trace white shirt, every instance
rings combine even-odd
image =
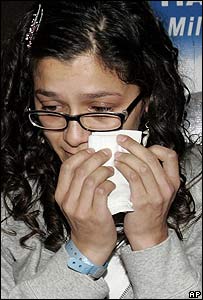
[[[128,277],[124,268],[123,265],[122,261],[119,256],[118,253],[115,253],[110,260],[109,263],[108,267],[107,272],[104,277],[104,278],[108,285],[110,290],[109,297],[109,299],[119,299],[125,290],[129,285],[130,283]]]

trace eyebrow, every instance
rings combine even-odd
[[[78,95],[82,98],[86,98],[91,99],[100,98],[108,96],[116,96],[120,97],[123,95],[117,92],[103,91],[97,91],[99,92],[91,93],[82,93]]]
[[[35,90],[35,95],[39,94],[43,95],[47,97],[54,97],[58,96],[58,94],[52,91],[48,91],[43,89],[39,89]]]
[[[116,96],[120,97],[124,96],[122,94],[117,92],[103,91],[97,91],[99,92],[91,93],[81,93],[80,92],[79,97],[83,98],[87,99],[86,98],[90,99],[101,98],[107,96]],[[37,89],[35,92],[35,94],[39,94],[43,95],[47,97],[59,97],[59,94],[55,93],[55,92],[42,89]]]

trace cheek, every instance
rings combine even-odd
[[[123,127],[124,129],[137,130],[139,126],[141,117],[142,115],[141,110],[134,110],[136,111],[132,112],[126,122],[125,122]]]
[[[52,131],[48,132],[49,131],[45,132],[44,131],[44,136],[45,136],[49,143],[57,154],[58,153],[59,145],[60,147],[60,142],[62,138],[62,133],[60,132],[50,132]]]
[[[137,130],[139,125],[139,124],[138,120],[132,119],[128,119],[124,124],[123,129],[133,130]]]

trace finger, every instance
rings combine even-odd
[[[149,149],[145,147],[140,144],[131,138],[126,136],[123,136],[127,139],[122,140],[119,142],[122,146],[123,147],[130,152],[133,156],[128,156],[121,155],[119,159],[121,160],[125,159],[129,166],[131,166],[132,162],[134,167],[135,165],[133,162],[133,157],[136,157],[145,163],[151,168],[152,172],[156,172],[156,178],[165,176],[164,173],[163,169],[156,155],[154,155],[154,153],[148,150]],[[118,153],[117,156],[118,158]]]
[[[64,196],[69,188],[70,184],[75,173],[75,169],[77,168],[85,161],[94,153],[94,149],[85,149],[87,150],[83,150],[72,156],[70,158],[63,162],[60,169],[58,182],[57,187],[55,193],[55,199],[58,204],[61,205],[61,202],[64,197]]]
[[[108,196],[116,187],[115,183],[109,180],[107,180],[102,183],[96,188],[94,196],[93,207],[94,211],[98,213],[103,214],[105,213],[107,208],[108,208]],[[110,214],[110,211],[109,212]]]
[[[177,191],[180,185],[179,165],[178,157],[177,153],[173,150],[168,148],[157,145],[155,145],[148,148],[151,152],[155,154],[162,163],[162,166],[171,182]]]
[[[86,160],[81,164],[74,170],[74,175],[71,182],[69,187],[62,201],[61,204],[63,206],[63,210],[66,211],[73,212],[73,211],[76,207],[78,200],[79,199],[82,187],[85,180],[89,175],[99,167],[105,163],[110,157],[111,153],[110,149],[103,149],[93,154]]]
[[[161,196],[159,187],[151,171],[152,170],[140,161],[138,159],[134,158],[134,164],[136,161],[135,168],[133,168],[133,169],[124,163],[117,161],[115,164],[117,168],[123,175],[128,181],[130,186],[131,192],[131,199],[134,203],[135,200],[138,203],[145,198],[148,201],[153,202],[153,204],[159,203],[160,202],[162,197]],[[133,156],[131,155],[127,154],[129,155],[127,156]],[[150,196],[153,195],[153,197]]]
[[[70,210],[70,208],[75,209],[77,205],[77,211],[82,214],[86,214],[93,204],[94,194],[97,187],[114,174],[114,169],[115,168],[111,167],[102,166],[98,168],[93,172],[85,179],[81,188],[81,191],[79,196],[77,198],[78,185],[76,180],[71,186],[71,188],[69,192],[71,196],[68,205]]]
[[[108,149],[104,149],[97,152],[96,152],[86,160],[81,163],[75,170],[74,175],[71,182],[71,191],[74,191],[74,198],[76,199],[79,197],[84,180],[93,172],[99,167],[103,165],[110,157],[112,152]],[[70,194],[70,191],[67,192]]]
[[[143,161],[147,166],[149,166],[154,175],[155,178],[162,191],[163,196],[164,195],[166,190],[171,190],[173,187],[174,182],[171,182],[171,180],[168,176],[167,172],[166,171],[163,167],[160,162],[160,158],[153,152],[138,143],[129,137],[125,136],[124,135],[125,139],[121,139],[119,143],[123,147],[131,153],[136,157]],[[160,147],[164,153],[165,149],[170,150],[168,149],[160,146]],[[130,167],[133,162],[133,158],[132,160],[127,162],[129,163]],[[120,159],[121,159],[125,156],[121,156]]]
[[[117,141],[119,145],[120,145],[129,152],[139,157],[146,153],[147,153],[148,149],[130,137],[128,136],[119,134],[117,137]]]
[[[140,177],[138,173],[129,166],[126,164],[120,161],[115,161],[114,164],[117,169],[126,179],[129,183],[130,189],[131,189],[131,193],[133,192],[135,196],[146,195],[147,192]]]

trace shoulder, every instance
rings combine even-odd
[[[1,194],[1,240],[2,244],[1,245],[7,248],[9,248],[9,246],[14,246],[14,244],[19,245],[19,240],[24,237],[30,234],[31,230],[27,224],[22,220],[16,218],[12,216],[12,214],[8,212],[8,207],[11,211],[12,209],[12,205],[9,199],[3,199],[3,197]],[[40,227],[44,230],[45,230],[45,228],[42,215],[42,211],[38,203],[32,208],[34,211],[39,210],[39,214],[37,218],[37,221]],[[28,242],[29,244],[29,239]]]

